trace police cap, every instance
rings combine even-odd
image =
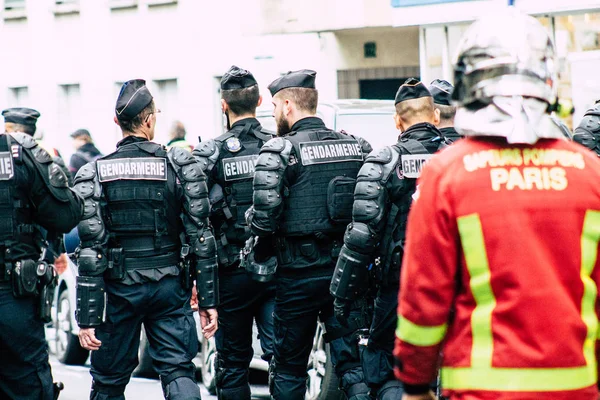
[[[231,90],[242,89],[257,85],[257,82],[251,72],[240,68],[234,65],[223,75],[220,82],[221,90]]]
[[[451,98],[454,87],[448,82],[444,80],[437,79],[432,81],[429,87],[429,90],[433,98],[435,104],[451,106]]]
[[[37,120],[40,116],[40,113],[36,110],[29,108],[20,107],[18,108],[12,108],[6,109],[2,111],[2,115],[6,123],[14,123],[27,126],[31,126],[35,127]]]
[[[273,97],[278,92],[284,89],[297,87],[302,88],[316,89],[315,83],[316,75],[316,71],[304,69],[297,71],[291,71],[273,81],[268,87]]]
[[[145,108],[152,102],[153,98],[145,84],[145,80],[140,79],[126,81],[121,88],[116,104],[115,109],[118,119],[123,120],[131,120],[134,118]]]
[[[431,97],[431,94],[425,85],[416,78],[409,78],[401,85],[396,94],[395,101],[395,105],[403,101],[416,99],[424,97]]]

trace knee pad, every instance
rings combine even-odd
[[[377,400],[393,400],[397,399],[402,398],[403,392],[403,384],[399,381],[393,380],[387,382],[378,389],[377,394]]]
[[[246,386],[235,388],[217,389],[217,394],[218,400],[251,400],[251,391],[249,385]]]
[[[161,382],[165,399],[170,400],[201,400],[199,387],[193,378],[186,376],[179,376],[166,383],[163,382],[161,376]]]

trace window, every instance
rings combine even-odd
[[[7,103],[8,107],[25,107],[29,106],[29,98],[28,87],[24,86],[20,87],[12,87],[8,89],[7,99]]]
[[[25,7],[25,0],[4,0],[4,9],[7,10],[11,10],[24,9]]]
[[[80,125],[84,119],[80,88],[80,84],[66,84],[62,85],[59,85],[57,111],[57,137],[63,138],[68,136],[73,131],[81,127]]]
[[[178,84],[177,79],[166,79],[162,80],[153,80],[153,87],[150,87],[150,91],[154,96],[155,106],[162,111],[157,116],[157,122],[155,130],[155,142],[167,145],[170,136],[168,135],[172,122],[180,119],[178,103]]]

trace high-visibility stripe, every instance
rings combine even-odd
[[[490,272],[479,214],[473,214],[458,218],[458,227],[465,258],[470,277],[470,287],[476,303],[471,319],[472,327],[472,346],[471,367],[452,368],[444,367],[441,372],[442,384],[448,390],[479,390],[524,392],[531,391],[562,391],[582,389],[597,384],[597,361],[595,357],[595,340],[600,337],[598,320],[595,311],[595,306],[598,289],[591,276],[597,260],[598,245],[600,241],[600,211],[588,210],[585,217],[581,239],[581,269],[580,274],[584,289],[581,306],[581,317],[587,328],[587,335],[582,348],[586,362],[586,366],[563,368],[537,368],[533,369],[515,368],[495,368],[491,365],[493,350],[491,318],[496,302],[490,283]]]
[[[443,339],[447,330],[447,324],[436,326],[422,326],[415,324],[402,316],[399,316],[398,325],[396,332],[397,337],[403,341],[416,346],[431,346],[439,344]]]
[[[588,365],[595,363],[595,342],[598,337],[598,319],[595,312],[595,307],[598,290],[594,280],[590,278],[597,260],[598,246],[600,239],[600,211],[588,210],[585,216],[581,239],[581,277],[584,287],[584,291],[582,299],[581,312],[582,318],[588,330],[583,349],[585,358]]]
[[[595,365],[591,369],[590,365],[573,368],[542,368],[532,369],[510,368],[442,368],[441,375],[442,388],[452,390],[477,390],[527,392],[567,391],[585,388],[596,384],[597,375]]]
[[[492,322],[492,313],[496,305],[496,300],[491,287],[491,277],[479,214],[472,214],[458,218],[457,223],[467,267],[470,277],[470,286],[476,305],[471,316],[472,334],[473,343],[471,357],[471,366],[476,368],[481,367],[491,367],[493,350]]]

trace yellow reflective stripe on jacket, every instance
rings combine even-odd
[[[581,257],[582,261],[581,270],[581,277],[584,288],[581,309],[582,318],[588,329],[588,331],[583,349],[585,358],[588,365],[598,361],[595,358],[595,342],[598,336],[598,319],[595,312],[595,307],[598,290],[594,281],[591,277],[597,258],[597,252],[600,239],[600,211],[587,210],[584,221],[581,242]]]
[[[473,343],[471,357],[471,367],[491,367],[493,350],[492,321],[492,313],[496,305],[496,301],[491,286],[491,278],[480,218],[477,213],[458,218],[457,223],[466,262],[470,277],[470,286],[476,305],[471,317]]]
[[[402,316],[399,316],[398,325],[396,332],[397,337],[403,341],[416,346],[431,346],[439,344],[443,339],[447,330],[447,324],[436,326],[422,326],[415,324]]]
[[[582,349],[586,362],[586,366],[565,368],[492,368],[493,343],[491,317],[496,301],[490,285],[490,272],[479,214],[473,214],[458,218],[458,226],[465,258],[470,277],[470,287],[476,302],[476,306],[471,317],[473,342],[472,346],[471,367],[452,368],[444,367],[441,372],[442,385],[447,389],[454,390],[526,391],[561,391],[582,389],[597,384],[597,371],[595,355],[595,341],[598,335],[598,321],[595,311],[597,292],[596,284],[590,276],[596,263],[598,246],[600,239],[600,211],[591,211],[586,212],[581,239],[581,277],[584,288],[582,299],[581,316],[587,328],[587,335]]]
[[[544,368],[532,369],[510,368],[442,368],[441,375],[442,388],[452,390],[478,390],[524,392],[566,391],[585,388],[596,384],[596,367],[587,366],[572,368]]]

